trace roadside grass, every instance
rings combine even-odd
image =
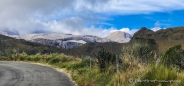
[[[57,53],[51,54],[44,54],[42,55],[39,53],[35,55],[27,55],[26,53],[22,53],[17,56],[11,57],[4,57],[0,58],[0,60],[5,61],[17,61],[34,62],[38,63],[47,64],[57,68],[63,68],[67,70],[71,75],[72,79],[76,82],[78,86],[149,86],[177,86],[184,86],[184,71],[178,72],[177,73],[174,69],[165,67],[161,64],[156,67],[154,63],[151,63],[147,65],[144,65],[140,63],[135,59],[134,60],[131,56],[125,55],[121,65],[121,70],[117,74],[116,68],[112,68],[115,66],[110,66],[105,72],[101,72],[96,62],[96,59],[91,59],[91,69],[90,66],[90,58],[88,57],[81,58],[77,57],[76,58],[62,54]],[[142,80],[146,79],[155,80],[153,79],[162,80],[179,80],[182,82],[178,83],[143,83],[145,82],[140,83],[135,81],[139,79]],[[132,80],[132,81],[129,80],[133,79]]]

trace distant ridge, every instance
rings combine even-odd
[[[161,29],[155,32],[151,30],[146,28],[147,27],[142,27],[141,29],[134,34],[133,38],[138,37],[150,38],[155,40],[158,45],[158,50],[159,48],[160,53],[164,52],[171,47],[178,44],[181,44],[183,49],[184,49],[184,27],[176,27],[164,29]]]

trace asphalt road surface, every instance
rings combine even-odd
[[[28,63],[24,62],[12,62],[0,61],[0,86],[74,86],[74,85],[67,75],[63,73],[59,72],[56,70],[52,68],[44,66],[33,64]]]

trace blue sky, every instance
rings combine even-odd
[[[184,10],[175,10],[177,11],[167,12],[155,12],[148,14],[136,14],[130,15],[132,14],[128,15],[121,15],[109,16],[113,19],[111,20],[107,20],[103,22],[105,22],[109,24],[110,25],[102,25],[102,26],[107,28],[112,27],[114,27],[120,29],[123,27],[126,28],[134,29],[138,28],[136,29],[143,27],[143,26],[149,28],[157,27],[164,28],[175,27],[180,26],[184,26],[184,17],[182,17],[184,14]]]
[[[160,29],[164,29],[170,27],[184,26],[184,0],[31,0],[27,1],[19,0],[0,0],[0,30],[4,30],[4,29],[17,32],[21,35],[25,35],[35,33],[68,33],[76,35],[95,35],[101,37],[105,37],[110,34],[116,31],[123,31],[132,34],[132,35],[142,27],[146,27],[152,30],[156,31]]]

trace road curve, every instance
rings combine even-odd
[[[54,69],[49,67],[33,64],[28,63],[24,62],[14,62],[0,61],[0,86],[74,86],[74,84],[70,80],[68,76],[63,73],[61,73]]]

